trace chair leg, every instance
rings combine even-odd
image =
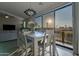
[[[46,55],[45,54],[45,50],[43,45],[42,50],[42,56]]]
[[[38,56],[40,56],[40,46],[38,49]]]
[[[49,49],[50,51],[50,56],[52,56],[51,51],[52,53],[51,48],[51,44]]]

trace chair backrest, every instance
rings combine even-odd
[[[46,44],[51,44],[51,42],[53,39],[53,32],[54,34],[53,30],[46,30],[46,41],[44,41],[48,43]]]

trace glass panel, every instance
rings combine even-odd
[[[55,45],[53,45],[55,42],[53,41],[53,37],[54,37],[54,12],[50,12],[50,13],[43,15],[43,28],[45,28],[45,31],[48,36],[45,40],[46,40],[46,43],[48,45],[48,47],[46,47],[47,49],[46,50],[48,52],[49,55],[54,55],[56,53],[52,51],[55,51],[54,47],[55,48]],[[52,45],[51,43],[53,43]],[[46,52],[45,55],[46,55]],[[51,45],[50,45],[51,44]]]
[[[36,20],[35,21],[37,24],[36,28],[42,28],[42,17],[38,17],[34,19]]]
[[[64,44],[65,42],[66,45],[70,47],[72,44],[73,35],[72,28],[73,28],[72,23],[72,5],[58,10],[55,12],[55,37],[56,41],[60,43],[60,42]],[[68,44],[69,45],[67,45],[67,44]]]
[[[52,13],[49,13],[45,15],[43,15],[43,28],[53,28],[54,26],[54,12],[50,12]]]

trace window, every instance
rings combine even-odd
[[[72,44],[72,37],[73,39],[72,34],[72,27],[73,29],[72,24],[72,5],[68,6],[64,8],[60,9],[56,11],[55,12],[55,31],[56,35],[55,39],[58,41],[62,42],[63,43]]]
[[[35,17],[36,27],[37,28],[42,28],[42,17],[41,16],[36,18]]]
[[[43,15],[43,28],[53,28],[54,26],[54,12],[50,12],[50,13]]]

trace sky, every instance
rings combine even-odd
[[[69,27],[70,26],[72,26],[72,6],[67,6],[69,7],[66,7],[62,9],[56,11],[55,14],[55,21],[56,27],[58,27],[66,25]]]
[[[56,28],[65,26],[66,24],[68,27],[72,27],[72,5],[58,10],[56,11],[55,12],[55,26]],[[40,17],[36,18],[35,22],[36,21],[40,26],[42,23],[41,24],[42,20],[42,19],[43,18]],[[53,13],[52,16],[53,18]],[[47,15],[47,14],[46,13],[46,15]],[[43,14],[43,16],[44,16],[44,15]]]

